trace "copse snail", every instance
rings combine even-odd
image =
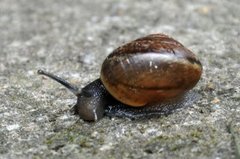
[[[196,56],[188,49],[184,47],[181,43],[166,35],[162,34],[153,34],[137,39],[114,50],[105,60],[102,65],[100,78],[90,83],[80,90],[75,86],[60,78],[52,74],[38,69],[38,73],[49,77],[55,80],[65,86],[77,96],[77,102],[73,109],[75,113],[79,115],[82,119],[90,121],[96,121],[102,118],[104,115],[134,118],[155,115],[167,114],[170,113],[178,108],[191,103],[195,97],[190,93],[187,92],[194,87],[200,79],[202,72],[202,65]]]

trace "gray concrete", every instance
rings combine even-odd
[[[0,0],[0,125],[0,158],[123,158],[236,158],[240,157],[240,109],[239,105],[240,99],[240,72],[240,0],[227,1],[211,0],[193,1],[189,0],[183,1],[175,0],[169,1],[151,0],[147,1],[83,0]],[[203,97],[191,107],[165,117],[130,121],[129,119],[113,118],[111,119],[107,117],[95,123],[84,122],[69,112],[71,106],[76,102],[76,97],[58,84],[46,78],[36,75],[36,70],[40,68],[48,70],[61,76],[80,87],[93,80],[98,78],[101,64],[105,57],[116,47],[126,42],[147,34],[159,32],[166,33],[177,39],[196,53],[202,61],[204,72],[201,80],[195,88]]]

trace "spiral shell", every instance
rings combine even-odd
[[[163,101],[170,100],[182,95],[196,85],[200,78],[202,73],[202,65],[196,56],[179,42],[168,36],[163,34],[153,34],[135,40],[120,47],[113,51],[105,60],[102,65],[100,78],[106,88],[111,95],[122,103],[132,106],[143,106]]]

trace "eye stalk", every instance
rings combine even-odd
[[[77,96],[80,94],[79,88],[71,84],[65,80],[53,74],[42,70],[38,70],[37,73],[41,75],[44,75],[56,81],[61,84],[67,88],[74,94]]]

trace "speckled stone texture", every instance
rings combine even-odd
[[[205,0],[199,1],[187,0],[183,1],[175,0],[168,1],[160,0],[137,1],[131,0],[118,1],[114,0],[17,0],[0,0],[0,127],[0,158],[84,158],[151,158],[170,158],[227,159],[240,158],[240,68],[240,5],[239,0]],[[85,122],[70,113],[70,108],[76,103],[76,98],[72,93],[53,81],[36,74],[37,69],[45,69],[58,75],[81,87],[99,77],[100,67],[105,57],[115,48],[124,43],[151,33],[160,33],[169,34],[197,54],[203,65],[204,72],[200,81],[195,89],[202,97],[190,107],[164,117],[136,120],[132,120],[121,118],[110,118],[106,117],[95,123]]]

